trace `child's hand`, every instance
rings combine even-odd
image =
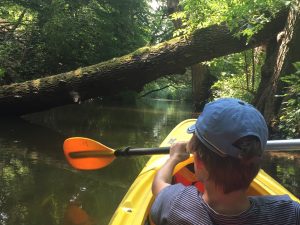
[[[178,142],[174,144],[173,144],[170,149],[170,160],[173,160],[177,163],[181,162],[189,158],[190,154],[187,150],[187,142]]]

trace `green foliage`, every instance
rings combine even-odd
[[[178,16],[182,18],[184,22],[187,26],[187,32],[190,32],[197,28],[206,27],[210,25],[215,24],[222,22],[227,19],[226,18],[226,14],[228,11],[228,5],[226,0],[207,0],[203,1],[193,0],[185,0],[181,3],[184,7],[184,13]]]
[[[48,57],[48,62],[52,59],[52,66],[65,65],[69,65],[69,67],[77,67],[92,64],[131,52],[138,47],[142,46],[146,43],[145,36],[147,32],[143,23],[140,19],[145,19],[145,7],[144,2],[139,3],[139,1],[132,0],[122,1],[110,1],[110,5],[105,5],[101,4],[97,1],[90,1],[89,4],[74,9],[71,5],[61,0],[51,9],[53,16],[47,19],[42,28],[44,30],[43,35],[43,39],[47,47]],[[75,58],[77,62],[73,62]],[[72,68],[66,68],[67,70]]]
[[[122,55],[126,54],[141,46],[145,45],[150,39],[151,31],[149,28],[151,14],[146,0],[124,0],[120,1],[112,0],[107,1],[97,0],[82,1],[60,0],[47,1],[37,0],[28,1],[18,0],[4,1],[0,3],[0,18],[12,27],[16,26],[15,31],[5,31],[3,36],[0,31],[0,40],[2,35],[3,42],[0,45],[0,67],[5,69],[5,78],[8,83],[18,81],[31,79],[42,75],[51,74],[68,71],[76,68],[93,64]],[[24,17],[20,16],[25,12]],[[0,29],[2,25],[0,19]]]
[[[249,102],[253,99],[253,94],[245,89],[244,88],[245,80],[245,76],[240,74],[228,74],[225,72],[221,74],[221,78],[214,84],[212,88],[213,90],[213,97],[215,98],[228,97],[233,97],[237,98],[242,99]]]
[[[26,47],[26,45],[30,39],[29,33],[32,28],[31,25],[33,18],[30,11],[19,5],[17,5],[10,1],[4,1],[0,3],[0,67],[4,72],[0,78],[0,83],[8,83],[20,80],[20,77],[17,78],[18,70],[24,66],[23,61],[26,61],[26,56],[25,58],[23,52],[28,50],[31,46]]]
[[[0,79],[4,76],[5,72],[5,69],[1,68],[0,69]]]
[[[170,39],[172,38],[174,30],[174,27],[171,18],[167,16],[167,6],[166,1],[162,0],[163,1],[157,2],[157,8],[155,9],[150,10],[151,13],[149,19],[149,29],[151,33],[149,43],[150,45],[157,44]]]
[[[213,84],[212,88],[212,92],[213,98],[228,97],[234,97],[242,99],[246,101],[251,102],[254,97],[260,81],[260,68],[263,62],[264,58],[264,54],[258,49],[254,50],[250,50],[240,53],[238,53],[216,59],[209,63],[211,69],[211,73],[218,78],[218,81]]]
[[[181,4],[184,6],[184,13],[179,13],[175,16],[181,18],[186,25],[185,29],[185,33],[189,33],[197,28],[206,27],[213,24],[217,24],[225,21],[233,31],[234,30],[237,36],[245,36],[249,39],[254,34],[258,31],[281,9],[291,2],[290,1],[284,0],[234,0],[236,1],[228,0],[183,0]]]
[[[238,36],[244,36],[249,39],[252,35],[256,34],[259,30],[263,28],[263,26],[273,18],[279,10],[285,7],[289,4],[289,1],[283,0],[245,0],[241,1],[237,1],[231,6],[232,8],[227,15],[229,25],[231,29],[235,30]],[[241,17],[242,14],[242,19]]]
[[[283,101],[280,115],[280,119],[279,128],[283,133],[284,136],[288,138],[299,138],[300,136],[300,94],[299,96],[300,90],[300,62],[296,62],[298,63],[294,63],[295,69],[296,67],[296,72],[293,74],[284,76],[281,80],[287,84],[287,92],[283,95],[284,97],[284,101]]]

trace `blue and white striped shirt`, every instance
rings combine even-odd
[[[174,224],[179,225],[241,225],[300,225],[300,204],[290,199],[287,195],[283,196],[267,196],[249,197],[252,206],[246,211],[236,216],[230,216],[219,214],[212,210],[203,200],[196,187],[192,186],[185,187],[181,183],[164,188],[158,195],[151,209],[151,216],[156,225]]]

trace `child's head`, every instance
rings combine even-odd
[[[261,157],[267,142],[268,130],[264,119],[258,110],[249,104],[238,99],[228,98],[224,98],[207,104],[198,119],[195,125],[191,126],[187,132],[195,134],[191,140],[189,145],[193,148],[192,150],[197,152],[197,156],[195,160],[201,160],[209,174],[209,179],[213,181],[217,186],[222,187],[225,194],[236,190],[247,189],[251,182],[259,171]]]

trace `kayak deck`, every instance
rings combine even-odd
[[[149,217],[149,211],[154,200],[154,197],[151,191],[152,182],[156,173],[170,156],[166,155],[154,155],[149,160],[145,166],[131,186],[116,210],[109,224],[112,225],[133,225],[151,224]],[[252,183],[248,191],[248,195],[280,195],[287,194],[294,200],[300,202],[298,198],[296,197],[264,171],[261,170]],[[188,141],[192,136],[186,132],[188,127],[195,123],[196,119],[189,119],[182,122],[175,127],[165,139],[160,146],[163,147],[169,146],[173,143],[179,141]],[[184,179],[179,178],[180,181],[187,180],[191,183],[196,180],[195,176],[192,171],[188,167],[193,164],[193,158],[192,156],[185,161],[180,163],[175,167],[174,174],[176,178],[181,177]],[[199,191],[202,188],[200,183]]]

